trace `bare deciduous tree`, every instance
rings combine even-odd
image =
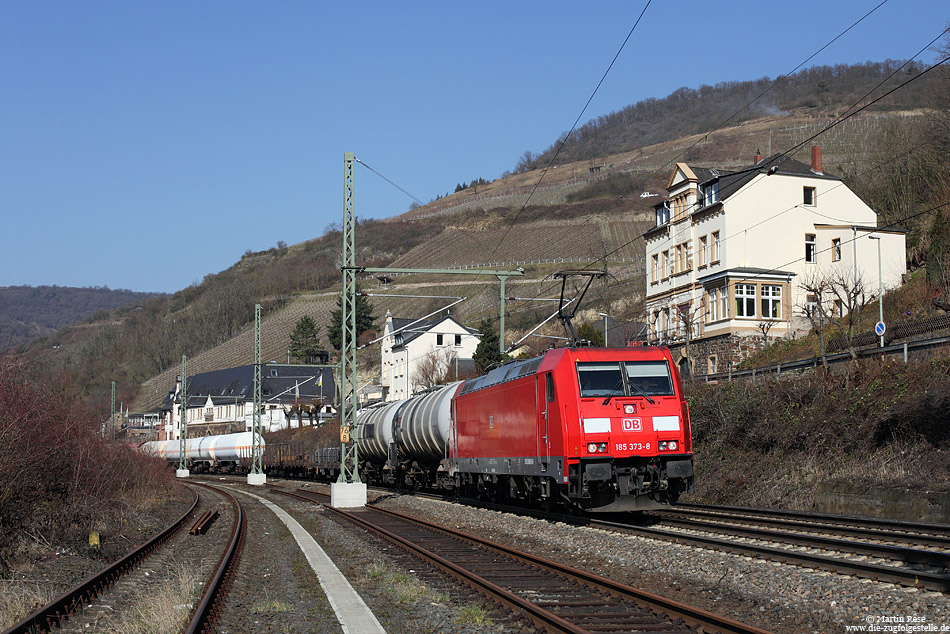
[[[424,390],[453,380],[458,355],[453,350],[446,348],[441,348],[430,351],[420,360],[412,374],[413,390]]]
[[[685,333],[685,351],[687,363],[690,370],[690,376],[692,376],[692,370],[693,366],[691,346],[694,330],[698,329],[698,326],[704,313],[704,308],[701,302],[694,302],[690,301],[677,305],[676,310],[683,325]]]
[[[830,293],[829,284],[826,277],[815,273],[803,279],[800,283],[800,288],[804,291],[805,303],[798,307],[802,315],[808,319],[814,331],[818,334],[820,346],[820,356],[823,367],[827,370],[826,347],[826,329],[833,320],[830,307],[828,305],[828,297]]]
[[[822,363],[827,367],[825,356],[825,332],[828,326],[834,326],[841,335],[852,359],[857,360],[857,353],[854,343],[863,310],[870,299],[863,278],[849,270],[839,270],[820,274],[815,274],[803,280],[800,285],[806,294],[806,304],[802,312],[810,321],[820,337]]]

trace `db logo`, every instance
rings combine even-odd
[[[642,431],[642,423],[640,418],[623,418],[622,421],[622,427],[623,431],[628,431],[638,432]]]

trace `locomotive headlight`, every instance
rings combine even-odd
[[[601,452],[606,452],[607,450],[607,443],[600,443],[598,447],[598,451]]]
[[[624,407],[624,413],[630,415],[634,414],[636,411],[635,405],[633,404],[625,404]]]
[[[676,441],[669,441],[668,444],[668,448],[671,452],[676,450],[678,445]]]
[[[587,447],[589,453],[596,453],[598,448],[596,443],[589,443]]]
[[[668,445],[666,441],[661,441],[658,443],[658,447],[660,451],[664,451],[667,450]]]

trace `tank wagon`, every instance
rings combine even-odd
[[[590,511],[644,510],[670,504],[694,486],[689,412],[678,373],[667,348],[637,346],[628,348],[566,348],[550,350],[538,358],[507,364],[475,379],[444,386],[406,400],[377,405],[360,413],[354,432],[364,476],[369,480],[402,486],[443,489],[487,499],[568,505]]]
[[[250,464],[252,457],[252,432],[241,432],[232,434],[189,438],[186,442],[186,456],[195,471],[238,471]],[[159,457],[170,463],[178,463],[180,459],[180,440],[174,440],[144,442],[141,447],[142,451]],[[263,453],[266,444],[262,437],[261,444]]]

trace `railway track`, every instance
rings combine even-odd
[[[109,621],[147,592],[149,585],[163,582],[163,572],[180,552],[189,549],[205,551],[214,546],[207,541],[197,542],[183,530],[189,523],[189,518],[197,518],[196,510],[201,506],[209,506],[208,502],[193,489],[195,495],[191,508],[157,536],[33,613],[7,630],[2,634],[35,634],[55,630],[65,632],[110,631]],[[244,537],[245,521],[242,507],[230,494],[215,487],[207,487],[232,502],[228,514],[233,520],[230,536],[222,536],[216,540],[222,544],[222,557],[208,567],[213,569],[187,625],[182,631],[189,634],[211,631],[212,623],[234,570]]]
[[[950,590],[950,528],[944,526],[802,513],[721,507],[692,507],[648,512],[643,517],[657,521],[653,526],[639,526],[630,522],[607,522],[593,519],[592,525],[633,532],[645,536],[743,554],[781,562],[946,593]]]
[[[685,505],[667,510],[645,512],[635,520],[623,515],[611,520],[530,510],[519,507],[463,500],[467,504],[498,511],[634,534],[650,538],[748,556],[910,587],[950,593],[950,526],[785,511],[697,505]]]
[[[329,509],[334,513],[396,543],[466,584],[528,618],[548,631],[578,634],[590,632],[635,632],[656,631],[673,633],[710,632],[764,634],[763,630],[705,611],[536,556],[374,506],[370,505],[359,509]],[[283,494],[318,503],[326,502],[326,496],[318,493],[275,489]]]

